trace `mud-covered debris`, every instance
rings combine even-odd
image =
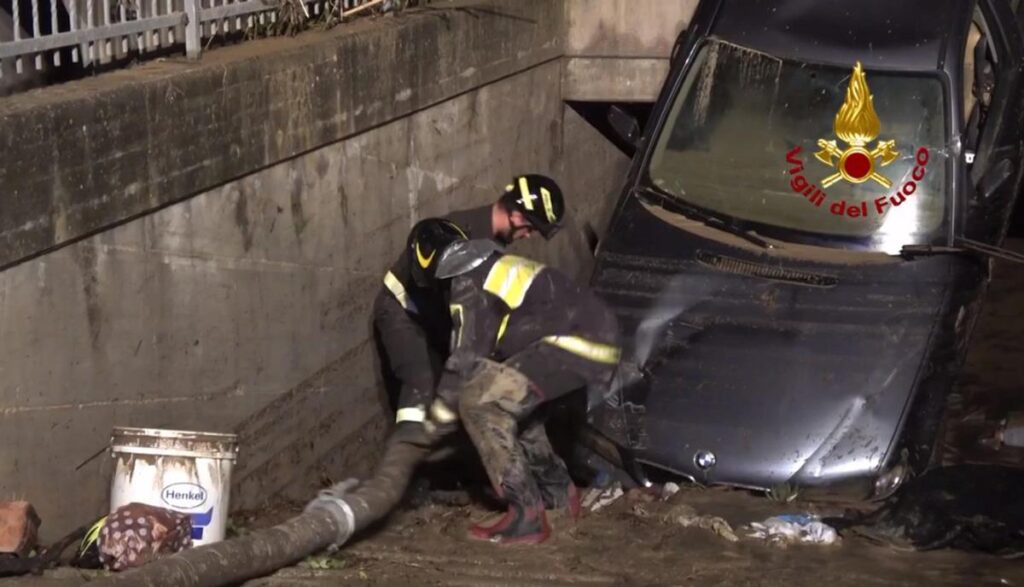
[[[774,545],[783,546],[797,542],[819,544],[836,544],[840,539],[834,528],[824,523],[816,516],[808,514],[774,516],[762,522],[751,523],[750,528],[755,531],[747,536],[763,539]]]
[[[644,503],[635,503],[631,508],[632,513],[636,516],[640,518],[650,518],[650,513],[647,507]]]
[[[661,496],[663,500],[667,500],[680,491],[680,486],[673,482],[667,482],[662,486],[661,491]]]
[[[1007,557],[1024,557],[1024,500],[1019,499],[1024,485],[1024,470],[1017,467],[976,464],[965,464],[934,469],[910,481],[882,508],[867,514],[851,513],[841,518],[825,518],[825,522],[838,528],[900,550],[929,550],[948,548],[986,552]]]
[[[660,498],[660,493],[656,489],[640,487],[628,489],[625,494],[627,499],[632,502],[652,503]]]
[[[678,524],[684,527],[696,527],[711,531],[725,539],[731,542],[739,542],[738,537],[728,522],[721,517],[708,515],[700,515],[693,507],[686,504],[677,504],[664,516],[663,521]]]
[[[616,483],[608,488],[593,488],[586,493],[581,503],[582,506],[592,512],[598,511],[614,502],[625,494],[620,483]]]
[[[308,568],[318,570],[333,570],[347,568],[348,562],[346,559],[334,556],[314,555],[307,558],[299,565]]]

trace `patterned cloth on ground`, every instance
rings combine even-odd
[[[99,554],[100,560],[106,568],[116,571],[139,566],[161,556],[175,553],[192,546],[192,530],[191,517],[186,514],[140,503],[131,503],[117,509],[108,516],[99,536]]]

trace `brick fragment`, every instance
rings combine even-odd
[[[0,553],[15,554],[21,557],[28,557],[37,544],[40,520],[33,506],[28,501],[0,501]]]

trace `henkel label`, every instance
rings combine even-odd
[[[190,483],[176,483],[164,487],[161,493],[161,498],[163,502],[175,509],[183,509],[187,510],[199,507],[205,503],[209,493],[202,487],[196,484]]]

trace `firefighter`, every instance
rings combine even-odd
[[[388,373],[398,391],[388,395],[399,430],[421,427],[449,346],[448,337],[451,327],[446,304],[432,288],[427,287],[426,272],[436,266],[436,255],[419,247],[410,239],[404,252],[386,274],[374,303],[373,319],[380,351]],[[566,209],[562,192],[554,179],[538,174],[516,176],[495,203],[472,209],[453,212],[445,219],[459,235],[466,238],[487,239],[505,245],[537,232],[547,240],[551,239],[564,223]]]
[[[445,221],[431,219],[420,222],[414,229],[410,242],[439,256],[436,264],[425,277],[433,280],[438,291],[447,292],[452,323],[451,348],[428,419],[428,429],[447,431],[461,423],[478,452],[494,490],[507,505],[507,512],[495,523],[470,527],[469,537],[495,542],[537,544],[549,538],[550,530],[545,509],[566,507],[574,518],[579,514],[578,494],[563,461],[554,453],[545,431],[543,405],[585,387],[595,400],[605,398],[620,356],[618,326],[614,315],[596,295],[561,272],[529,259],[505,253],[494,241],[469,239]]]

